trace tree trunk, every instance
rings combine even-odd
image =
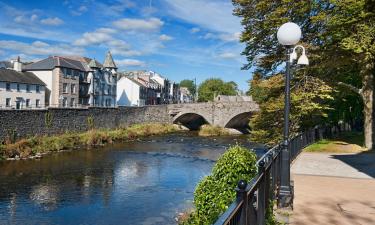
[[[370,68],[366,68],[363,72],[363,86],[361,91],[361,95],[363,100],[364,106],[364,127],[365,143],[365,147],[369,149],[375,149],[375,128],[375,124],[373,119],[374,117],[374,78],[373,70]]]

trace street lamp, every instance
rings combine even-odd
[[[283,147],[281,155],[282,162],[281,165],[281,177],[279,197],[279,207],[286,207],[292,204],[293,197],[293,193],[291,189],[290,178],[290,166],[289,143],[289,125],[290,103],[290,81],[291,77],[290,70],[291,65],[297,58],[297,54],[296,50],[301,47],[302,51],[302,56],[298,59],[297,64],[304,65],[308,65],[309,63],[304,47],[300,45],[295,46],[299,41],[301,37],[301,29],[297,24],[290,22],[284,24],[278,29],[277,36],[278,42],[283,45],[287,48],[286,72],[285,85],[285,95],[284,118],[284,124]]]

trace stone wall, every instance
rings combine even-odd
[[[0,141],[4,140],[5,137],[14,132],[18,138],[30,137],[35,135],[56,134],[67,132],[85,131],[89,129],[89,125],[92,124],[96,128],[109,128],[126,127],[133,124],[141,123],[154,122],[167,123],[171,122],[166,105],[160,105],[158,106],[136,107],[100,108],[76,109],[53,108],[42,110],[0,110]],[[93,123],[87,122],[89,121],[93,121]]]

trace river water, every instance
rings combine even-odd
[[[191,207],[192,203],[194,188],[201,178],[209,174],[214,162],[229,146],[238,142],[250,147],[255,147],[243,136],[208,138],[198,137],[195,133],[187,132],[161,136],[144,138],[140,140],[89,150],[78,150],[48,155],[39,160],[33,160],[0,162],[0,224],[40,225],[47,224],[85,224],[89,225],[98,224],[141,224],[145,225],[154,224],[166,225],[171,224],[176,224],[175,219],[178,213]],[[263,153],[258,149],[259,154]]]

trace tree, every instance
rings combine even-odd
[[[196,88],[195,84],[193,80],[185,79],[180,82],[180,87],[184,87],[188,88],[189,92],[194,96],[196,92]]]
[[[365,146],[370,149],[374,149],[375,145],[375,138],[374,103],[374,93],[375,57],[375,2],[372,0],[333,0],[331,1],[335,6],[332,10],[328,24],[327,32],[332,33],[332,42],[337,44],[339,48],[340,48],[348,54],[350,61],[350,66],[354,67],[358,72],[352,75],[359,77],[362,81],[362,85],[354,85],[350,83],[343,82],[339,82],[340,85],[348,88],[359,95],[363,101],[365,141]]]
[[[285,59],[285,49],[277,41],[276,37],[277,29],[285,22],[292,21],[300,25],[303,35],[301,42],[307,49],[310,61],[310,66],[293,71],[297,76],[306,75],[320,79],[337,91],[344,91],[343,95],[334,95],[342,98],[346,95],[353,95],[347,90],[351,90],[361,95],[364,105],[366,147],[373,148],[375,134],[373,130],[375,126],[373,120],[373,88],[375,39],[374,0],[304,0],[300,1],[286,0],[282,1],[262,0],[233,0],[235,7],[235,14],[242,17],[242,23],[245,28],[240,41],[247,43],[243,54],[247,57],[248,63],[242,68],[247,69],[254,67],[264,76],[273,76],[278,73],[281,64]]]
[[[282,139],[283,120],[284,108],[284,81],[283,74],[277,74],[271,77],[263,78],[256,76],[251,82],[250,94],[252,95],[254,100],[258,102],[260,106],[260,113],[256,114],[250,121],[250,125],[252,129],[251,137],[252,141],[265,143],[272,145],[279,143]],[[291,99],[291,117],[290,130],[292,135],[319,124],[327,118],[328,114],[331,110],[330,105],[333,91],[331,87],[318,78],[307,76],[296,77],[292,80]]]
[[[213,101],[214,97],[218,95],[236,95],[237,93],[237,85],[234,81],[229,82],[225,82],[222,80],[218,78],[212,78],[206,80],[202,83],[200,85],[198,91],[198,101],[201,102]]]

